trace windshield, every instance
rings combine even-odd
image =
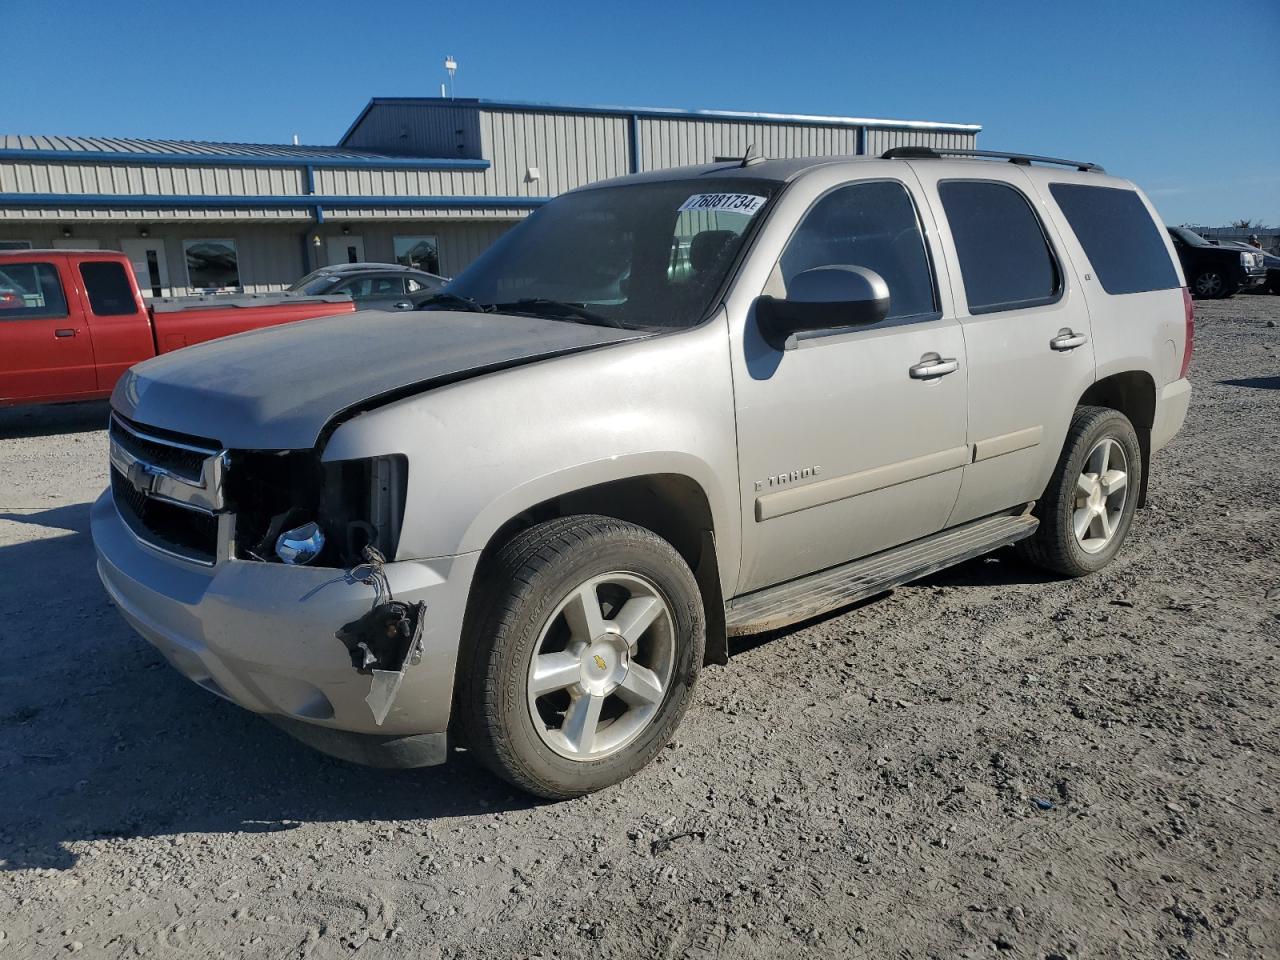
[[[300,292],[310,295],[317,295],[323,293],[331,287],[338,278],[333,274],[320,271],[315,271],[297,280],[285,289],[289,292]]]
[[[459,299],[508,312],[531,312],[577,322],[594,322],[629,328],[691,327],[704,318],[752,228],[762,218],[765,207],[780,186],[777,182],[729,177],[629,184],[581,191],[558,197],[501,238],[494,246],[444,289],[454,300],[441,299],[438,305],[454,310]]]

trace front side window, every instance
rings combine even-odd
[[[1039,220],[1025,196],[1013,187],[1000,182],[952,180],[939,183],[938,190],[955,244],[970,314],[977,314],[1024,308],[1049,303],[1056,299],[1061,287],[1060,273]]]
[[[1177,275],[1158,227],[1135,190],[1070,183],[1052,183],[1049,188],[1080,243],[1104,290],[1113,295],[1167,289],[1179,286]]]
[[[68,312],[65,296],[56,268],[51,263],[18,263],[6,262],[0,265],[0,322],[8,320],[66,317]]]
[[[436,274],[440,272],[438,242],[435,236],[395,236],[393,240],[395,260],[406,267]]]
[[[851,184],[836,189],[822,197],[805,216],[779,260],[784,286],[801,271],[824,266],[856,266],[873,270],[885,280],[890,292],[889,319],[931,315],[937,311],[931,267],[914,204],[904,185],[895,181],[871,181]]]
[[[510,312],[533,312],[562,319],[641,329],[683,328],[695,325],[706,317],[755,224],[759,223],[779,186],[778,182],[743,178],[709,178],[693,180],[657,181],[587,189],[560,196],[515,227],[446,287],[444,293]]]
[[[80,271],[93,313],[99,316],[129,315],[139,312],[134,289],[124,265],[118,262],[98,261],[81,262]]]
[[[241,287],[238,265],[238,255],[235,241],[230,239],[188,240],[183,242],[190,287],[198,290],[211,291],[233,290]]]

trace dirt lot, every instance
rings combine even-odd
[[[515,794],[458,756],[448,767],[408,772],[369,771],[319,757],[260,720],[189,685],[128,629],[106,602],[93,569],[87,507],[106,480],[102,405],[0,414],[0,957],[110,956],[613,957],[1280,957],[1280,326],[1280,298],[1256,296],[1201,306],[1193,408],[1186,430],[1155,462],[1151,499],[1119,560],[1103,574],[1075,583],[1049,579],[1003,555],[969,564],[832,618],[738,646],[729,668],[709,668],[677,742],[635,780],[591,798],[546,806]]]

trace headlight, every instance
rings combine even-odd
[[[276,554],[282,562],[292,565],[307,565],[322,553],[325,542],[324,532],[315,521],[303,525],[284,532],[277,539],[275,545]]]

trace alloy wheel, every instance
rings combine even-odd
[[[592,578],[569,592],[544,625],[529,665],[527,684],[529,709],[535,730],[545,745],[561,756],[577,761],[597,760],[616,753],[635,740],[658,714],[670,684],[675,664],[676,640],[674,622],[668,602],[654,584],[635,574],[614,572]]]
[[[1072,520],[1075,537],[1081,548],[1089,553],[1098,553],[1107,547],[1114,537],[1122,519],[1128,493],[1128,460],[1123,446],[1112,437],[1103,437],[1091,450],[1085,459],[1082,471],[1077,480]]]
[[[1220,273],[1213,272],[1207,272],[1199,275],[1196,282],[1197,293],[1203,297],[1212,298],[1220,294],[1223,288],[1223,279]]]

